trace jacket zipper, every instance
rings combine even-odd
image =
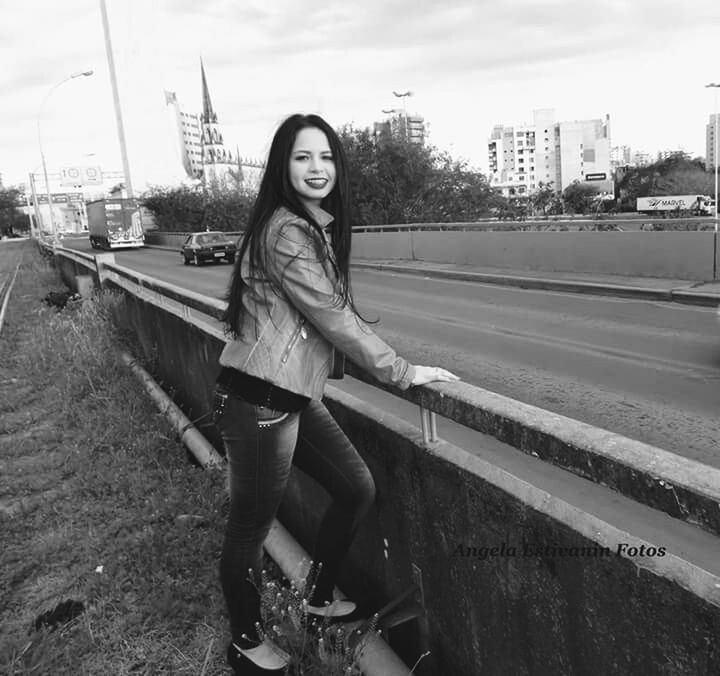
[[[290,342],[284,352],[281,361],[283,364],[286,363],[292,350],[302,333],[304,338],[306,335],[304,328],[304,324],[305,320],[301,319],[296,329],[291,338]]]

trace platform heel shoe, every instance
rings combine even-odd
[[[231,642],[228,647],[227,652],[227,661],[236,676],[280,676],[287,674],[288,664],[277,668],[264,668],[255,663]],[[289,656],[287,658],[289,662]]]
[[[345,600],[336,600],[329,604],[323,607],[315,607],[309,604],[306,607],[306,614],[307,620],[327,625],[344,624],[367,618],[366,613],[355,602]],[[341,604],[347,604],[346,608],[337,608]],[[335,610],[341,611],[342,614],[335,614]]]

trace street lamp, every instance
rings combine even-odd
[[[714,161],[715,181],[714,190],[715,188],[715,232],[718,233],[718,167],[720,163],[718,155],[718,150],[719,146],[718,137],[720,111],[718,108],[718,104],[717,89],[720,88],[720,83],[710,83],[705,86],[705,88],[715,88],[714,97],[714,148],[713,157]]]
[[[405,117],[407,117],[406,108],[406,101],[407,97],[412,96],[413,92],[409,90],[401,93],[397,92],[393,90],[393,95],[398,98],[403,98],[403,110],[405,114]]]
[[[718,155],[718,150],[719,146],[718,139],[719,124],[720,110],[718,110],[718,104],[717,89],[720,88],[720,83],[713,83],[706,84],[706,88],[714,88],[714,94],[714,162],[715,180],[714,184],[715,194],[715,212],[714,235],[713,277],[713,279],[717,279],[718,229],[718,167],[720,163]]]
[[[43,99],[36,119],[38,140],[44,176],[45,186],[50,217],[50,224],[52,228],[54,242],[57,241],[57,230],[55,220],[53,214],[53,208],[46,163],[42,143],[40,122],[45,105],[54,91],[63,84],[73,79],[80,77],[87,77],[93,74],[93,70],[76,72],[53,86]]]

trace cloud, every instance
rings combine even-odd
[[[163,109],[162,90],[176,91],[183,106],[192,111],[201,108],[199,58],[203,58],[214,104],[229,143],[248,155],[262,152],[277,121],[289,112],[314,109],[336,123],[370,124],[381,116],[381,109],[401,105],[392,95],[392,89],[412,89],[416,95],[405,104],[428,119],[434,139],[451,139],[461,155],[482,156],[491,124],[530,117],[534,107],[556,107],[562,115],[598,117],[609,111],[628,144],[686,138],[702,152],[708,95],[701,85],[718,77],[713,70],[715,34],[720,24],[720,4],[715,0],[694,0],[691,7],[669,0],[512,0],[448,0],[437,4],[413,0],[336,0],[331,3],[299,3],[295,0],[154,0],[107,0],[117,72],[129,139],[136,145],[134,153],[153,152]],[[104,146],[115,163],[114,119],[98,0],[65,0],[61,4],[27,0],[4,7],[0,61],[13,67],[0,69],[2,174],[7,175],[12,165],[35,161],[33,123],[43,96],[73,71],[94,67],[94,78],[57,89],[46,111],[48,143],[72,150],[72,139],[82,146]],[[670,95],[661,93],[673,77],[676,83]]]

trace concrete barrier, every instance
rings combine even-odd
[[[515,270],[611,274],[706,281],[713,280],[713,262],[714,232],[498,232],[464,231],[457,232],[411,231],[407,232],[359,232],[353,236],[353,258],[361,260],[418,260],[466,265],[488,266]]]
[[[433,654],[416,670],[419,675],[445,673],[460,676],[551,673],[584,675],[648,673],[683,674],[720,673],[720,656],[715,643],[720,631],[720,561],[717,536],[643,506],[601,486],[594,487],[617,512],[616,520],[604,518],[555,496],[469,452],[441,441],[427,443],[418,429],[336,389],[328,388],[326,403],[372,469],[378,489],[378,501],[358,533],[341,586],[350,593],[379,605],[416,581],[421,583],[428,633],[412,622],[390,631],[389,640],[410,664],[427,643]],[[104,283],[126,293],[122,319],[135,331],[146,357],[166,387],[208,437],[218,441],[209,420],[209,402],[224,338],[216,317],[217,301],[188,296],[188,310],[180,309],[178,290],[108,263]],[[521,416],[490,408],[471,415],[472,399],[454,394],[451,385],[411,389],[426,408],[454,408],[453,417],[484,427],[508,429],[506,437],[527,449],[558,437]],[[280,518],[305,548],[310,550],[327,498],[309,478],[293,470]],[[595,454],[582,436],[564,437],[565,448],[545,448],[561,457],[572,448]],[[644,514],[650,521],[641,529],[637,523]]]

